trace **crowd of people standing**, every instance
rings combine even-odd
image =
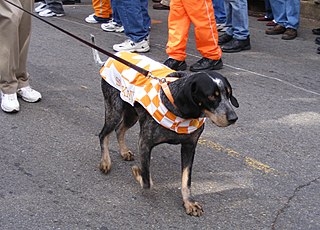
[[[223,65],[222,53],[234,53],[251,49],[248,13],[248,0],[153,0],[153,10],[169,10],[168,21],[168,38],[165,50],[168,56],[163,64],[175,70],[186,70],[188,66],[186,62],[186,49],[190,27],[193,23],[196,47],[202,58],[190,66],[189,70],[194,72],[221,69]],[[30,87],[26,64],[28,49],[30,41],[31,21],[31,16],[21,11],[5,1],[0,1],[0,43],[0,57],[12,57],[2,59],[0,66],[1,109],[7,113],[18,112],[20,108],[17,96],[28,102],[38,102],[41,98],[41,94],[37,91]],[[87,16],[84,20],[88,23],[100,23],[102,30],[109,32],[124,33],[127,39],[121,43],[113,45],[114,51],[145,52],[150,51],[150,41],[151,19],[148,13],[148,0],[92,0],[93,13]],[[290,40],[297,38],[300,21],[300,0],[293,0],[293,4],[287,4],[285,0],[265,0],[266,13],[264,17],[257,19],[261,21],[268,21],[267,26],[273,26],[264,32],[268,35],[282,35],[281,39]],[[75,4],[81,0],[46,0],[38,1],[35,8],[34,1],[10,0],[15,4],[29,11],[34,10],[41,17],[61,17],[65,15],[63,4]],[[320,35],[320,27],[311,31],[316,35]],[[316,37],[315,43],[320,45],[320,37]],[[315,4],[319,4],[319,0],[315,0]],[[218,31],[223,32],[219,37]],[[320,46],[316,52],[320,53]]]

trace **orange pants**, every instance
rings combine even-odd
[[[219,60],[222,56],[222,52],[218,44],[218,32],[217,32],[212,0],[171,0],[170,5],[170,9],[168,21],[168,39],[166,51],[169,57],[183,62],[186,58],[186,49],[190,24],[193,23],[197,50],[200,52],[203,57],[215,60]]]
[[[110,0],[92,0],[92,4],[94,11],[95,16],[105,18],[111,18],[112,16],[112,10],[110,2]]]

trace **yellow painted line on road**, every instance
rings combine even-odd
[[[246,156],[244,156],[238,152],[229,148],[227,148],[217,143],[200,138],[198,142],[199,144],[215,150],[221,152],[226,153],[227,155],[237,159],[241,159],[246,165],[253,169],[261,171],[265,173],[269,173],[277,175],[279,175],[279,172],[268,165],[261,162],[253,158]]]

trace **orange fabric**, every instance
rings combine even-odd
[[[92,0],[92,4],[94,11],[95,16],[104,18],[108,18],[112,17],[112,10],[110,2],[110,0]]]
[[[168,21],[168,39],[166,53],[167,51],[168,56],[177,60],[182,61],[186,59],[186,49],[190,24],[194,24],[194,30],[197,50],[200,52],[202,56],[210,59],[217,60],[221,58],[222,52],[218,44],[218,32],[217,32],[213,6],[212,4],[212,0],[171,0],[170,5],[170,9]]]
[[[178,117],[169,111],[162,102],[160,96],[161,84],[159,79],[165,78],[167,82],[172,82],[169,80],[175,80],[178,78],[166,77],[169,73],[175,72],[166,66],[147,57],[139,54],[122,51],[115,54],[116,55],[134,64],[151,72],[157,79],[145,76],[131,68],[111,58],[108,59],[100,71],[101,77],[105,80],[112,86],[120,91],[120,98],[133,106],[135,101],[136,102],[140,103],[149,113],[154,119],[157,122],[164,127],[178,133],[183,134],[192,133],[203,125],[205,121],[205,118],[191,119],[185,119]]]

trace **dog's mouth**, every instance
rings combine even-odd
[[[226,127],[233,124],[237,121],[238,118],[235,112],[225,113],[226,114],[217,115],[208,110],[204,110],[204,112],[205,116],[209,118],[213,123],[219,127]]]

